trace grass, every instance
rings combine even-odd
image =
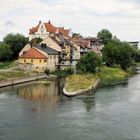
[[[107,67],[103,67],[100,72],[96,74],[101,80],[101,86],[106,86],[111,85],[115,83],[117,83],[125,79],[129,74],[121,69],[119,68],[113,68]]]
[[[92,74],[84,74],[82,75],[78,74],[74,74],[66,78],[66,83],[65,87],[67,91],[72,92],[85,89],[89,88],[92,84],[93,85],[96,79],[96,76]]]
[[[11,68],[17,65],[19,63],[16,61],[9,61],[5,62],[0,62],[0,69],[6,69]]]
[[[86,89],[93,85],[96,79],[101,79],[101,85],[103,86],[107,86],[113,84],[111,83],[120,82],[122,80],[124,80],[128,75],[128,73],[124,71],[119,68],[113,68],[107,67],[103,67],[100,72],[99,72],[95,74],[74,74],[70,76],[69,75],[66,79],[66,83],[65,87],[68,92],[73,92],[77,91],[81,89]]]
[[[26,77],[24,76],[29,76],[29,74],[24,72],[25,71],[0,71],[0,80],[7,80],[15,78]]]

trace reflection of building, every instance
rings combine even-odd
[[[59,100],[58,91],[58,87],[56,82],[51,82],[51,80],[49,85],[41,84],[35,84],[28,86],[20,88],[19,87],[18,94],[19,96],[25,99],[28,99],[29,100],[42,102],[42,103],[47,105],[46,107],[50,110],[54,109],[56,106]]]

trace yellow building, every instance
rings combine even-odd
[[[27,70],[36,71],[40,72],[46,70],[44,69],[49,69],[50,71],[54,71],[56,69],[56,65],[58,62],[58,52],[50,48],[44,44],[40,45],[39,45],[32,47],[21,55],[20,57],[19,55],[19,64],[21,69]]]

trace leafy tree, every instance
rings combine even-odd
[[[138,62],[140,62],[140,50],[137,50],[135,57],[135,61]]]
[[[1,45],[0,43],[0,61],[8,61],[12,59],[12,54],[13,54],[11,50],[11,47],[7,44],[2,43]]]
[[[91,73],[95,73],[97,69],[97,68],[101,66],[101,61],[102,63],[101,58],[101,57],[96,54],[97,53],[91,52],[89,53],[88,53],[81,57],[77,65],[77,70],[84,73],[86,72]]]
[[[11,49],[13,53],[13,59],[17,59],[18,57],[19,52],[21,51],[24,46],[28,43],[28,39],[24,36],[18,33],[16,34],[9,33],[11,34],[6,35],[3,40],[4,43],[10,45]]]
[[[120,40],[113,40],[106,45],[105,46],[102,51],[103,53],[103,59],[107,64],[112,65],[118,65],[123,69],[125,70],[132,65],[132,64],[135,59],[136,52],[135,49],[132,48],[128,43],[119,41]]]
[[[102,40],[104,45],[108,45],[106,44],[111,41],[112,37],[112,33],[108,30],[106,29],[102,29],[102,30],[98,32],[97,37]]]

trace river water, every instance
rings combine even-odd
[[[140,140],[140,71],[137,72],[139,73],[128,79],[127,83],[119,85],[98,89],[96,93],[90,92],[89,94],[75,97],[71,98],[65,97],[62,93],[63,80],[51,81],[49,85],[42,84],[38,84],[34,82],[13,87],[4,88],[0,89],[0,140]]]

